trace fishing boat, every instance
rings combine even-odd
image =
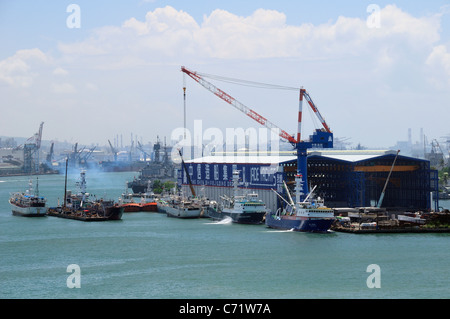
[[[289,198],[289,202],[285,200],[282,196],[277,193],[277,195],[285,201],[287,205],[283,208],[279,208],[274,214],[268,214],[265,221],[266,226],[270,228],[296,231],[303,232],[319,232],[323,233],[329,230],[335,219],[333,209],[329,208],[324,205],[324,200],[319,197],[315,198],[314,194],[315,186],[313,189],[303,201],[300,201],[301,189],[302,180],[301,175],[296,175],[296,202],[294,203],[285,183],[284,184]]]
[[[234,223],[249,224],[259,224],[263,223],[267,210],[265,203],[259,199],[257,193],[249,193],[245,195],[240,195],[238,190],[239,176],[239,171],[233,171],[233,181],[234,193],[233,197],[221,196],[223,202],[218,205],[216,201],[210,204],[207,210],[207,215],[213,219],[218,220],[222,220],[230,217]]]
[[[72,219],[83,221],[98,221],[121,220],[124,208],[112,200],[96,199],[93,195],[86,192],[86,182],[85,175],[86,173],[83,169],[80,174],[79,193],[73,195],[71,191],[67,191],[67,160],[66,163],[66,182],[64,196],[64,202],[62,206],[50,207],[47,212],[47,215],[61,218]]]
[[[204,213],[204,208],[201,201],[197,200],[197,196],[192,184],[189,173],[186,166],[182,156],[181,150],[178,150],[181,158],[181,162],[187,177],[192,195],[192,199],[187,197],[182,192],[178,195],[169,195],[162,199],[158,201],[157,207],[159,212],[166,213],[168,217],[185,218],[198,218],[203,217]]]
[[[171,195],[170,197],[166,197],[158,201],[157,205],[158,211],[162,213],[166,213],[168,217],[173,217],[187,219],[194,218],[198,218],[202,217],[203,211],[202,206],[198,202],[190,200],[182,195],[181,196],[175,195]]]
[[[32,217],[41,217],[46,216],[47,211],[46,202],[46,198],[39,196],[38,183],[38,178],[36,183],[36,187],[33,191],[33,184],[30,178],[29,184],[29,188],[24,192],[16,192],[12,194],[9,199],[9,202],[12,207],[12,214],[17,216]]]

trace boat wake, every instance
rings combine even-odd
[[[232,223],[232,219],[231,217],[227,217],[221,220],[208,223],[206,224],[215,225],[227,225]]]
[[[286,230],[267,230],[267,232],[274,233],[282,233],[289,232],[293,232],[295,231],[293,227],[292,229]]]

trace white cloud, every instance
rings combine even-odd
[[[91,91],[96,91],[98,90],[98,86],[96,84],[88,82],[85,86],[86,88],[87,89]]]
[[[107,63],[116,56],[122,59],[126,56],[147,57],[139,62],[148,61],[150,57],[161,62],[171,62],[191,58],[251,59],[260,58],[287,58],[316,59],[348,57],[367,54],[384,65],[392,65],[395,59],[401,59],[404,52],[415,51],[420,52],[439,40],[439,15],[416,18],[393,5],[388,5],[380,11],[380,28],[369,28],[364,19],[339,16],[335,22],[318,25],[304,23],[297,26],[287,24],[285,14],[274,10],[257,9],[251,16],[244,17],[219,9],[215,10],[199,24],[187,13],[169,6],[156,9],[147,13],[143,22],[133,18],[128,19],[119,27],[108,27],[97,29],[90,38],[78,43],[59,44],[59,49],[65,55],[85,57],[90,56],[109,57]]]
[[[54,57],[50,58],[37,49],[17,51],[15,55],[0,62],[0,82],[17,87],[29,87],[34,81],[34,91],[29,90],[30,100],[46,106],[53,102],[53,110],[70,102],[77,107],[97,106],[88,108],[94,112],[100,112],[100,108],[123,119],[125,111],[129,113],[132,104],[138,114],[141,109],[158,118],[151,130],[158,131],[168,130],[168,123],[183,123],[179,97],[175,92],[181,87],[180,65],[196,67],[200,64],[210,64],[199,70],[226,76],[237,73],[249,80],[290,85],[305,85],[315,99],[317,91],[319,109],[322,104],[333,106],[323,112],[335,131],[377,132],[380,122],[398,121],[387,115],[393,109],[406,114],[405,108],[419,100],[411,98],[425,82],[424,75],[438,83],[447,82],[450,74],[450,49],[440,43],[440,14],[415,17],[392,4],[380,10],[380,28],[369,28],[365,19],[341,16],[329,22],[316,25],[309,23],[288,24],[287,13],[272,10],[260,9],[247,16],[241,16],[218,8],[198,22],[188,13],[168,6],[148,12],[142,20],[132,17],[117,26],[106,26],[92,30],[90,36],[78,42],[59,43]],[[202,116],[214,125],[243,125],[240,117],[224,108],[213,108],[216,98],[205,93],[194,105],[189,105],[189,117]],[[249,94],[241,100],[277,123],[291,123],[295,127],[295,121],[286,121],[286,112],[274,112],[272,105],[290,105],[291,101],[274,100],[271,104],[254,94]],[[342,112],[352,112],[355,121],[349,126],[347,119],[341,120]],[[147,122],[144,116],[135,119],[135,127],[146,127]],[[113,135],[117,127],[113,124],[101,134]],[[368,108],[374,111],[370,118],[375,124],[366,121]],[[408,112],[418,120],[423,119],[415,112]],[[230,93],[240,100],[242,95]],[[373,139],[381,139],[380,132]]]
[[[53,72],[54,75],[61,75],[63,76],[68,74],[68,71],[60,67],[59,67],[53,70]]]
[[[72,94],[77,92],[76,88],[71,84],[69,83],[53,83],[51,86],[52,90],[54,93],[63,94]]]
[[[434,47],[428,58],[426,62],[429,65],[438,67],[442,67],[445,71],[450,77],[450,52],[447,52],[447,49],[445,45],[437,45],[439,46]]]
[[[14,87],[28,87],[32,84],[34,79],[37,75],[37,72],[33,68],[36,64],[49,62],[49,58],[40,50],[36,48],[33,49],[19,50],[12,56],[1,61],[0,62],[0,81],[8,84]]]

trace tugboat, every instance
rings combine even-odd
[[[85,170],[81,171],[79,184],[80,192],[77,194],[72,194],[72,192],[67,190],[67,160],[66,162],[66,181],[64,199],[64,203],[62,206],[54,207],[50,207],[47,212],[47,215],[56,217],[79,220],[82,221],[98,221],[121,220],[124,209],[112,200],[95,199],[90,196],[92,195],[86,192]]]
[[[322,198],[315,199],[313,194],[315,187],[313,189],[304,200],[300,202],[301,188],[302,180],[301,175],[296,175],[296,203],[293,202],[289,194],[286,184],[284,184],[290,200],[290,202],[287,201],[277,193],[287,204],[285,208],[279,208],[275,214],[268,214],[265,221],[266,226],[270,228],[298,231],[301,232],[314,232],[327,233],[335,219],[333,209],[326,207]]]
[[[142,194],[129,193],[127,188],[125,192],[124,192],[119,200],[119,204],[124,208],[124,212],[142,212],[140,211],[149,212],[157,212],[156,196],[151,190],[151,182],[149,179],[147,189],[148,191]],[[138,202],[135,201],[135,198],[140,198],[140,201]]]
[[[33,217],[42,217],[46,216],[47,211],[46,202],[45,198],[39,196],[38,183],[38,178],[36,184],[36,188],[33,194],[33,184],[30,178],[29,184],[29,188],[24,192],[18,192],[11,194],[9,201],[12,207],[12,214],[16,216]]]
[[[233,176],[234,196],[231,198],[225,196],[221,196],[224,202],[219,205],[216,203],[211,203],[208,208],[207,215],[213,219],[218,220],[222,220],[228,217],[230,217],[234,223],[249,224],[259,224],[263,223],[267,212],[266,204],[258,198],[258,194],[254,193],[250,193],[245,195],[239,195],[238,193],[239,171],[233,171]]]
[[[141,206],[140,204],[135,202],[134,199],[134,194],[129,192],[128,191],[128,186],[125,191],[121,196],[119,199],[119,205],[124,208],[124,213],[131,212],[137,212],[141,211]]]

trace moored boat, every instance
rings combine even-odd
[[[16,192],[12,194],[9,199],[9,202],[12,208],[12,214],[16,216],[31,217],[41,217],[46,216],[47,211],[46,200],[44,197],[39,196],[38,183],[38,179],[37,181],[35,190],[33,188],[33,184],[31,179],[29,182],[29,188],[24,192]]]
[[[138,212],[142,209],[141,208],[139,204],[134,202],[133,195],[133,194],[128,192],[128,190],[126,190],[125,193],[123,193],[119,199],[119,204],[122,208],[123,207],[125,213],[130,212]]]
[[[203,210],[201,205],[197,202],[188,199],[182,196],[177,196],[173,195],[160,200],[159,200],[157,204],[158,211],[162,213],[166,213],[168,217],[173,217],[186,219],[195,218],[200,218],[203,214]]]
[[[189,173],[183,159],[182,155],[181,150],[179,150],[182,166],[187,176],[193,200],[192,200],[185,196],[182,192],[178,195],[170,195],[159,200],[157,206],[159,211],[167,214],[168,217],[185,218],[201,218],[204,214],[204,207],[201,200],[198,200],[197,196],[192,184]]]
[[[223,202],[219,204],[215,202],[210,204],[207,210],[207,215],[213,219],[220,220],[230,217],[234,223],[251,224],[259,224],[263,223],[267,210],[265,203],[259,199],[257,193],[251,193],[244,195],[239,195],[238,189],[239,175],[239,171],[233,171],[233,178],[234,194],[232,198],[221,196]]]
[[[146,192],[138,195],[140,197],[140,201],[139,206],[140,204],[140,210],[146,212],[158,212],[156,200],[157,197],[152,190],[151,183],[149,179]]]
[[[265,221],[267,227],[271,228],[304,232],[318,232],[325,233],[330,229],[335,219],[333,209],[326,207],[322,198],[314,198],[314,188],[304,200],[300,202],[301,176],[296,175],[296,203],[290,200],[284,208],[279,208],[276,213],[268,214]],[[286,186],[286,191],[289,192],[289,191]]]
[[[124,208],[112,200],[97,199],[86,191],[85,171],[81,171],[79,185],[80,191],[76,194],[72,194],[72,192],[66,190],[67,184],[67,160],[66,163],[66,182],[64,196],[64,202],[62,206],[50,207],[47,212],[47,215],[61,218],[72,219],[83,221],[98,221],[121,220]]]
[[[148,190],[146,193],[140,194],[129,193],[127,189],[122,195],[119,200],[119,205],[123,207],[125,212],[142,212],[140,211],[149,212],[157,212],[156,196],[152,191],[151,193],[150,180],[148,183]],[[137,200],[139,197],[139,201]]]

